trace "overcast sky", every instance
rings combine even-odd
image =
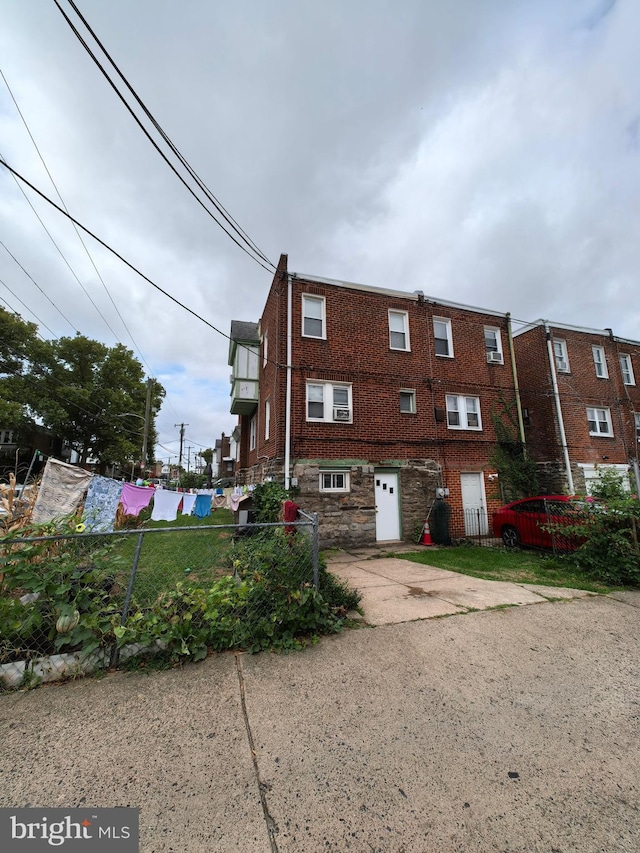
[[[640,7],[636,0],[222,0],[77,0],[77,5],[156,119],[235,219],[274,263],[286,251],[293,271],[408,291],[503,311],[523,321],[539,318],[596,328],[612,327],[617,335],[640,340],[640,76],[637,65]],[[161,286],[227,333],[232,319],[258,321],[272,278],[234,245],[196,203],[149,144],[81,46],[51,0],[1,0],[0,66],[70,212]],[[27,190],[28,195],[92,300],[81,289],[6,169],[0,169],[0,238],[44,291],[44,296],[0,246],[0,300],[39,326],[44,337],[81,333],[113,345],[118,340],[129,346],[168,390],[159,420],[160,457],[178,456],[178,422],[187,423],[185,444],[195,452],[234,428],[229,410],[228,341],[169,301],[88,238],[87,245],[118,313],[70,224]],[[52,198],[55,192],[6,88],[0,77],[0,154]]]

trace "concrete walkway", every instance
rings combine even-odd
[[[332,552],[327,559],[328,569],[362,594],[361,607],[364,612],[364,621],[371,625],[394,624],[480,610],[541,603],[550,600],[582,598],[594,595],[583,590],[479,579],[458,573],[391,557],[380,556],[385,552],[378,548],[365,548],[357,550]],[[399,553],[417,550],[415,546],[394,546],[392,551]]]

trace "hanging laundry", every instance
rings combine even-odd
[[[183,500],[182,515],[188,515],[192,514],[196,500],[196,494],[183,494]]]
[[[129,515],[138,516],[142,509],[148,506],[155,493],[153,489],[136,486],[130,483],[124,483],[122,491],[121,500],[125,514]]]
[[[78,507],[93,475],[81,468],[51,458],[47,461],[32,514],[32,523],[40,524],[72,514]]]
[[[151,521],[172,521],[176,520],[178,508],[183,498],[183,493],[167,490],[162,490],[154,492],[154,504],[151,516]]]
[[[241,494],[234,494],[228,494],[227,503],[228,507],[235,513],[239,508],[240,503],[245,500],[248,496]]]
[[[113,532],[115,519],[118,505],[122,492],[123,486],[122,482],[105,477],[96,475],[90,482],[87,492],[82,520],[89,532]]]
[[[204,518],[210,516],[211,512],[211,494],[197,494],[193,514],[200,518]]]

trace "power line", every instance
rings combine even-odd
[[[72,223],[75,231],[100,281],[116,312],[135,348],[150,374],[153,374],[125,321],[116,304],[106,284],[97,267],[95,262],[76,225]],[[21,119],[57,195],[64,209],[68,214],[68,209],[57,186],[31,131],[24,115],[19,106],[12,90],[1,68],[0,73]],[[109,327],[116,339],[118,338],[109,325]]]
[[[42,294],[69,325],[75,331],[73,324],[50,298],[27,271],[7,247],[0,238],[0,244],[15,262],[33,283]],[[4,162],[0,156],[0,162],[4,164]]]
[[[0,284],[2,284],[21,305],[35,317],[39,324],[48,330],[54,339],[58,339],[54,332],[36,315],[34,311],[27,306],[20,297],[18,297],[4,281],[5,280],[0,279]]]
[[[215,200],[214,205],[239,236],[240,240],[235,237],[203,202],[189,185],[157,144],[114,83],[100,62],[73,23],[59,4],[58,0],[53,0],[56,6],[77,38],[85,49],[134,120],[147,138],[165,162],[195,199],[205,211],[237,246],[264,269],[270,271],[255,255],[265,260],[275,270],[275,265],[270,261],[244,236],[244,232],[239,231]],[[100,42],[72,2],[74,9],[118,73],[126,83],[127,87],[133,92],[133,90],[123,76]],[[161,130],[163,138],[170,139]],[[142,105],[145,112],[151,116],[147,109]],[[154,126],[159,127],[153,118]],[[137,100],[142,104],[139,98],[134,94]],[[181,160],[187,161],[180,155]],[[241,240],[247,245],[242,245]],[[173,151],[174,146],[170,143]]]

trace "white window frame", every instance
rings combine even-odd
[[[321,470],[319,474],[319,492],[342,493],[346,493],[350,491],[350,472],[343,469],[337,469],[333,470]],[[338,485],[338,477],[342,477],[342,485]],[[325,478],[328,478],[328,484],[327,486]]]
[[[268,361],[268,331],[265,331],[263,337],[263,364],[262,362],[263,370],[266,366]]]
[[[501,331],[499,327],[484,326],[485,353],[488,363],[504,363],[504,358],[501,339]],[[487,346],[487,333],[494,333],[496,348],[495,350],[491,349]],[[499,361],[495,362],[489,362],[489,354],[494,352],[497,353],[500,357]]]
[[[570,371],[566,341],[562,339],[553,338],[552,343],[556,369],[558,372],[569,373]]]
[[[640,442],[640,413],[634,413],[635,424],[636,436],[638,442]]]
[[[400,402],[405,394],[410,401],[410,408],[407,410],[402,408],[401,402],[400,405],[400,410],[401,414],[416,414],[416,393],[415,389],[407,389],[403,388],[399,390],[400,398]]]
[[[432,318],[433,323],[434,345],[434,352],[437,357],[448,358],[454,358],[451,318],[437,317]],[[445,325],[448,353],[439,353],[435,352],[436,331],[435,326],[436,322]],[[443,340],[443,338],[438,338],[438,340]]]
[[[342,383],[328,382],[316,380],[308,380],[306,384],[306,420],[309,422],[318,422],[337,423],[344,424],[353,422],[352,385],[348,383]],[[309,417],[309,406],[310,402],[321,402],[317,400],[310,400],[309,395],[309,391],[311,387],[318,388],[322,388],[322,395],[323,415],[320,417]],[[347,404],[341,403],[336,405],[335,396],[335,390],[347,390]],[[340,419],[334,418],[334,409],[349,409],[349,419]]]
[[[265,420],[264,437],[265,441],[269,440],[270,436],[270,420],[271,414],[270,399],[265,400]]]
[[[256,449],[257,422],[257,418],[255,414],[250,420],[249,441],[249,450],[252,451]]]
[[[313,294],[302,294],[302,326],[301,330],[302,336],[315,339],[326,339],[326,297]],[[307,318],[307,313],[306,309],[307,303],[320,303],[320,318],[314,317],[309,317],[309,319],[317,320],[320,319],[321,325],[321,335],[316,335],[305,332],[305,321]]]
[[[631,358],[630,354],[620,354],[619,356],[620,368],[622,376],[623,384],[628,386],[632,386],[636,384],[633,369]]]
[[[453,395],[447,394],[445,398],[447,427],[450,429],[463,430],[482,431],[482,423],[480,402],[480,398],[472,395]],[[469,415],[477,415],[478,425],[469,425]],[[452,424],[450,421],[450,414],[458,414],[459,424]],[[475,401],[476,407],[475,411],[469,407],[468,401]],[[456,405],[451,405],[454,400]]]
[[[410,351],[409,322],[408,312],[394,309],[388,309],[389,335],[389,349],[399,351]],[[404,346],[394,346],[392,342],[394,334],[402,334],[404,337]],[[392,317],[401,319],[402,326],[402,330],[392,329]]]
[[[0,430],[0,445],[14,445],[14,430]]]
[[[614,437],[610,409],[598,407],[587,407],[586,410],[589,427],[589,435],[597,437]],[[601,430],[600,426],[603,421],[607,424],[607,431]],[[591,423],[595,423],[595,429],[592,430]],[[602,413],[603,417],[599,417]]]
[[[600,346],[592,346],[592,350],[595,372],[597,378],[609,379],[604,347]],[[598,371],[600,367],[601,372]]]

